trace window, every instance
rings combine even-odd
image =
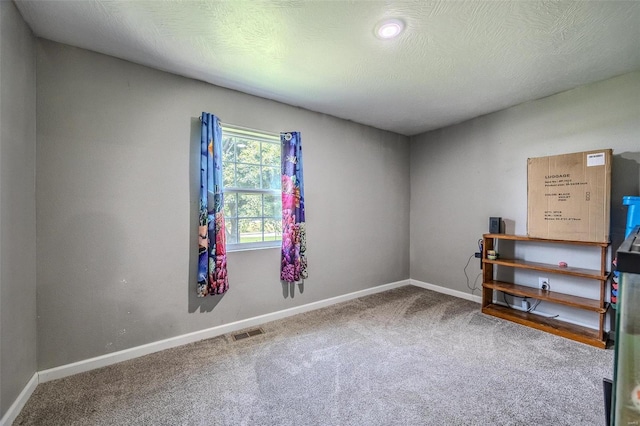
[[[227,245],[230,250],[238,249],[279,246],[282,232],[280,141],[279,135],[263,133],[226,125],[222,126],[223,140],[223,175],[224,209]]]

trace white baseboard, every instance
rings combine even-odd
[[[11,426],[34,391],[37,386],[39,382],[38,373],[36,372],[31,378],[12,405],[9,408],[5,414],[0,421],[0,426]]]
[[[382,292],[407,285],[412,285],[445,294],[479,303],[482,297],[413,279],[408,279],[374,287],[319,301],[214,327],[143,345],[61,366],[36,372],[0,421],[0,426],[10,426],[15,420],[38,384],[107,366],[160,351],[211,338],[243,329],[257,326],[272,321],[307,312],[365,296]]]
[[[412,285],[480,303],[481,297],[440,286],[411,279],[407,279],[374,287],[295,307],[242,320],[154,342],[112,353],[36,372],[7,412],[0,421],[0,426],[10,426],[26,403],[38,384],[111,365],[168,349],[252,327],[276,320],[326,307],[365,296],[382,292],[408,285]]]
[[[407,279],[362,290],[339,296],[279,311],[250,318],[162,340],[108,354],[45,370],[38,372],[40,383],[58,379],[125,361],[160,351],[211,338],[243,329],[260,325],[268,322],[311,311],[339,303],[403,286],[409,285],[411,280]]]
[[[432,284],[423,282],[418,280],[410,279],[409,281],[411,285],[412,285],[430,290],[441,293],[464,299],[479,303],[481,303],[482,299],[481,296],[473,295],[469,293],[463,292]]]

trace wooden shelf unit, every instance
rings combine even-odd
[[[605,318],[608,307],[605,298],[606,287],[610,274],[606,271],[608,243],[543,239],[524,236],[503,234],[483,234],[482,268],[483,272],[482,297],[482,312],[487,314],[601,348],[606,348],[607,337],[604,331]],[[494,250],[496,240],[505,240],[594,247],[600,249],[600,262],[599,269],[590,269],[567,267],[560,267],[556,265],[513,259],[499,258],[495,260],[487,259],[487,250]],[[600,299],[592,299],[511,283],[494,280],[494,265],[519,269],[533,270],[547,273],[572,276],[597,281],[600,289]],[[593,329],[568,323],[554,318],[550,318],[514,309],[493,303],[494,290],[519,297],[526,297],[595,312],[599,315],[599,329]]]

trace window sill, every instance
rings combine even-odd
[[[252,245],[248,244],[244,245],[227,245],[227,253],[235,252],[252,251],[256,250],[279,249],[281,248],[281,244],[279,241],[276,245]]]

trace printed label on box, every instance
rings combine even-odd
[[[605,165],[605,154],[606,153],[602,152],[600,153],[588,154],[587,157],[587,167],[600,166]]]

